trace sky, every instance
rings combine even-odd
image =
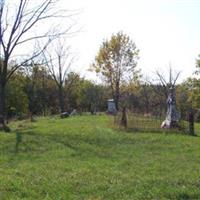
[[[80,14],[74,16],[81,29],[70,41],[75,53],[77,51],[78,59],[74,65],[74,69],[77,71],[81,71],[81,74],[91,79],[96,80],[95,75],[87,71],[91,63],[93,62],[98,50],[104,39],[109,39],[111,35],[121,31],[130,36],[131,39],[135,42],[137,47],[140,51],[140,58],[138,62],[138,69],[140,68],[145,76],[153,76],[153,71],[159,70],[165,74],[170,65],[176,72],[181,71],[181,75],[180,80],[183,80],[192,75],[195,70],[195,61],[200,51],[200,0],[122,0],[63,0],[63,7],[72,10],[78,10]]]

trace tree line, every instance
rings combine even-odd
[[[113,97],[113,92],[111,88],[108,84],[98,84],[85,78],[74,72],[69,72],[65,78],[63,85],[63,99],[62,103],[60,102],[59,89],[56,82],[52,76],[48,71],[46,67],[35,64],[29,70],[25,69],[19,69],[13,76],[6,87],[6,112],[7,118],[16,118],[21,119],[34,116],[32,115],[48,115],[61,113],[63,110],[70,113],[74,108],[79,112],[92,112],[95,110],[101,112],[105,112],[107,109],[107,100]],[[165,116],[166,112],[166,88],[159,83],[157,84],[149,83],[143,80],[142,76],[140,76],[138,71],[138,77],[133,79],[127,83],[120,84],[119,97],[119,110],[124,106],[137,113],[149,114],[159,116]],[[196,91],[200,89],[200,80],[188,78],[190,79],[176,86],[176,97],[178,110],[181,112],[182,117],[187,117],[187,113],[190,108],[199,108],[199,92]]]
[[[85,79],[78,74],[74,72],[68,73],[64,81],[62,91],[63,89],[63,99],[62,103],[60,102],[59,89],[54,79],[48,72],[44,67],[35,64],[31,69],[32,70],[27,72],[24,70],[18,70],[15,74],[11,79],[6,87],[6,102],[7,102],[6,106],[7,118],[13,118],[13,117],[21,119],[34,116],[35,115],[44,115],[57,114],[66,111],[70,113],[74,108],[79,112],[90,112],[94,107],[98,109],[97,111],[102,111],[106,110],[106,102],[109,97],[109,91],[106,86],[98,85],[91,81]]]

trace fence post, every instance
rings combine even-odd
[[[192,108],[189,112],[188,116],[189,126],[189,134],[193,136],[195,135],[194,128],[194,113]]]
[[[123,126],[126,128],[127,128],[127,120],[126,107],[123,107],[122,113],[121,124]]]

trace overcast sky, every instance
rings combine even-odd
[[[191,75],[195,69],[195,60],[200,52],[200,0],[124,0],[64,0],[64,6],[69,9],[81,9],[81,14],[75,18],[77,18],[78,23],[82,28],[82,32],[78,33],[76,37],[73,38],[73,47],[79,54],[79,59],[76,64],[76,69],[81,69],[82,73],[89,77],[92,75],[84,72],[92,62],[104,38],[110,38],[111,34],[122,31],[130,36],[140,50],[140,59],[138,63],[138,68],[141,68],[144,73],[149,74],[157,69],[166,70],[169,66],[170,62],[173,68],[178,71],[181,70],[182,72],[181,78],[182,80]]]

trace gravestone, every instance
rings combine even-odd
[[[70,112],[70,116],[73,116],[78,114],[76,109],[73,109],[71,113]]]
[[[108,107],[107,112],[110,114],[116,114],[117,111],[116,106],[114,100],[115,99],[109,99],[107,102]]]
[[[172,86],[169,91],[169,93],[167,101],[167,111],[166,118],[162,123],[161,128],[174,128],[178,127],[178,123],[180,119],[180,115],[178,111],[176,109],[176,103],[175,90],[174,86]]]

